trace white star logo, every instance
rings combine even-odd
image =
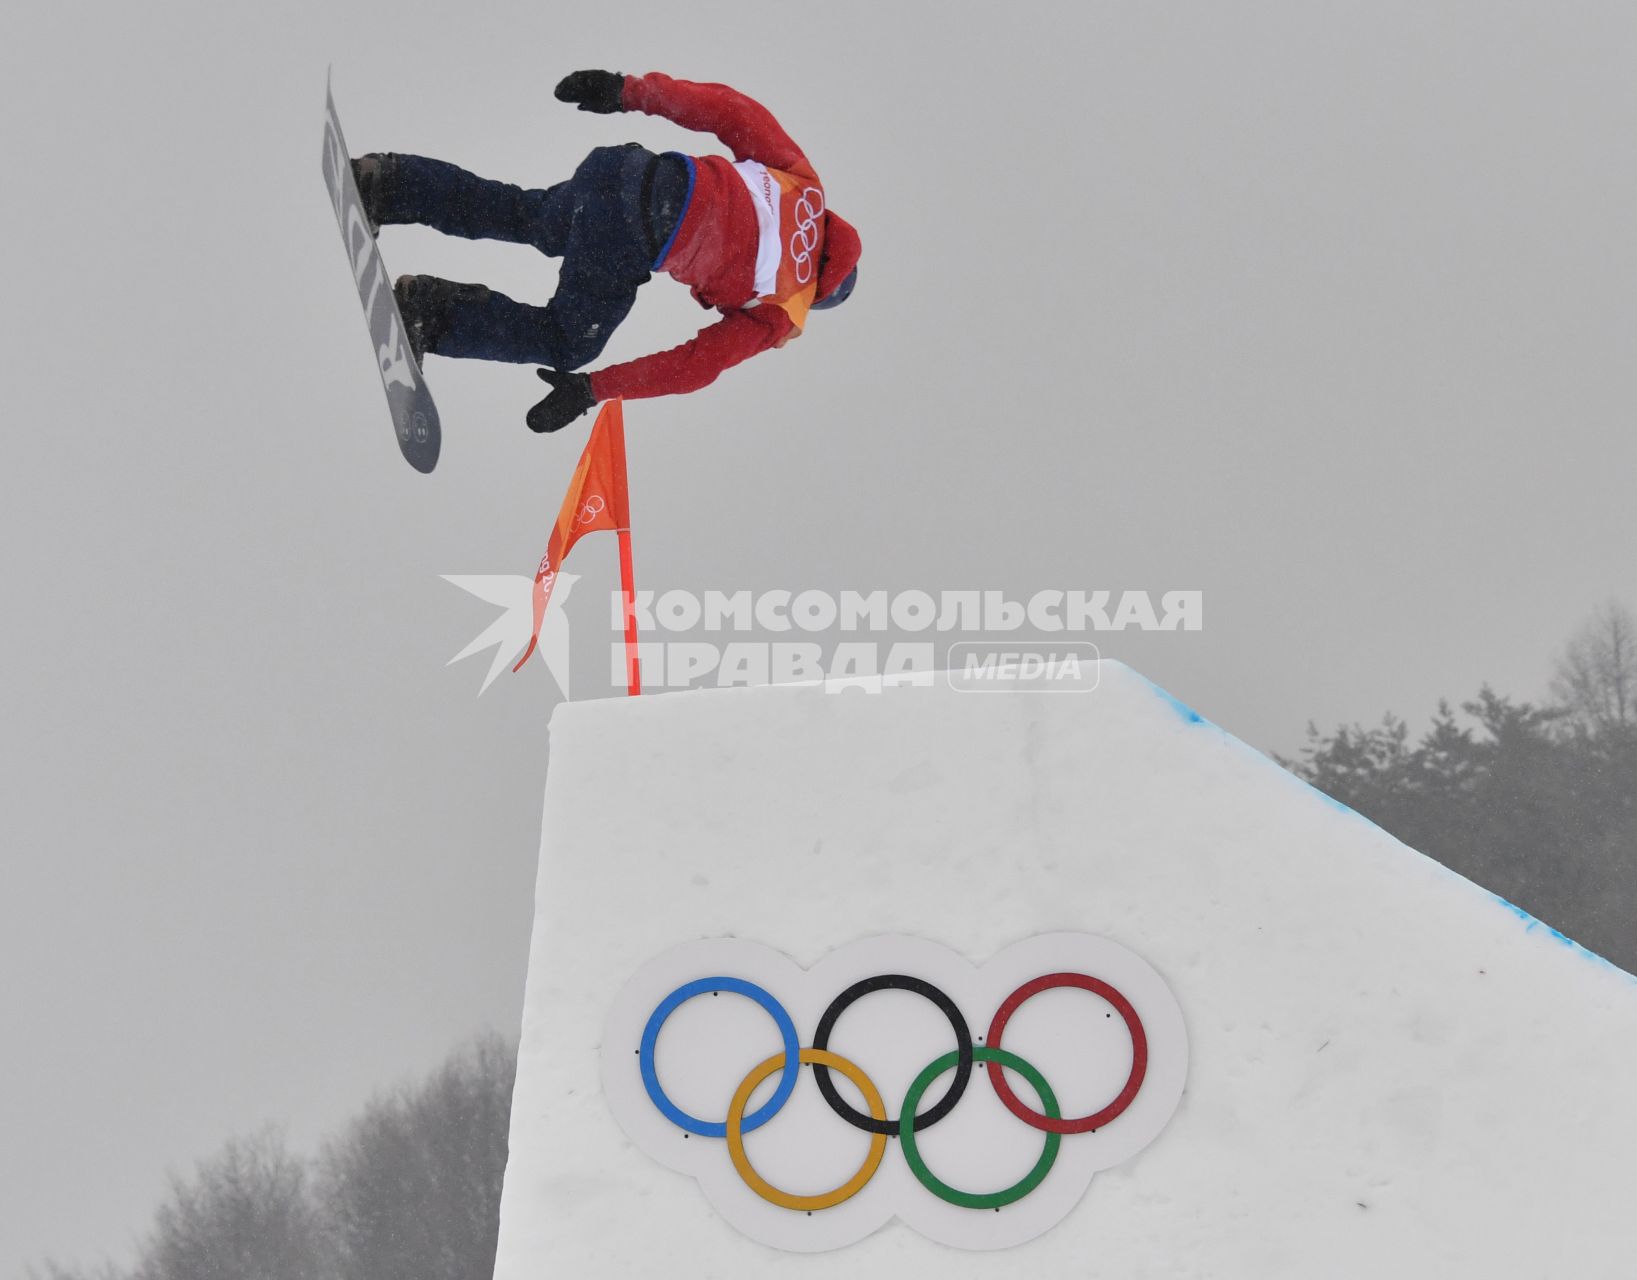
[[[503,612],[445,665],[451,665],[492,646],[495,652],[478,692],[481,697],[501,671],[511,666],[526,648],[533,624],[533,578],[524,575],[503,574],[499,575],[442,575],[444,580],[489,603],[501,607]],[[558,574],[540,634],[539,649],[547,668],[565,699],[569,696],[570,655],[569,626],[563,607],[578,575],[562,572]]]

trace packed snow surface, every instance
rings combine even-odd
[[[554,717],[537,898],[496,1279],[845,1276],[852,1280],[994,1277],[998,1265],[1045,1277],[1626,1277],[1637,1250],[1629,1155],[1637,1145],[1637,981],[1326,799],[1119,664],[1106,662],[1095,693],[971,693],[940,687],[839,693],[789,686],[562,705]],[[1055,931],[1100,935],[1141,956],[1174,992],[1187,1026],[1187,1080],[1180,1107],[1157,1139],[1126,1162],[1098,1173],[1073,1211],[1046,1233],[999,1255],[940,1246],[898,1220],[833,1253],[783,1253],[745,1237],[710,1207],[695,1181],[643,1154],[614,1121],[598,1072],[604,1020],[629,977],[666,948],[706,938],[747,938],[809,967],[840,946],[879,934],[925,937],[979,964],[1020,940]]]

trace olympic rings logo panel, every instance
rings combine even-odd
[[[1134,951],[1092,934],[1055,933],[1017,942],[979,966],[941,945],[908,936],[873,937],[837,949],[808,970],[769,946],[737,939],[704,940],[671,948],[644,964],[624,985],[606,1017],[601,1055],[603,1089],[616,1121],[637,1147],[664,1166],[695,1178],[714,1210],[745,1235],[779,1249],[816,1252],[846,1247],[896,1219],[946,1246],[980,1250],[1018,1246],[1063,1222],[1084,1198],[1096,1172],[1130,1159],[1160,1136],[1180,1103],[1187,1067],[1186,1031],[1178,1003],[1161,976]]]

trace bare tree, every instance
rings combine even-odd
[[[338,1141],[329,1144],[321,1161],[322,1193],[342,1280],[488,1280],[493,1272],[515,1062],[513,1047],[498,1037],[486,1037],[455,1056],[423,1084],[377,1099]]]
[[[1637,728],[1637,618],[1619,602],[1612,599],[1581,626],[1558,661],[1552,691],[1579,724],[1592,731],[1625,733]]]
[[[32,1265],[25,1267],[25,1280],[128,1280],[127,1275],[111,1262],[104,1262],[100,1264],[68,1266],[52,1260],[48,1260],[36,1267]]]
[[[304,1163],[287,1152],[281,1134],[271,1129],[249,1138],[231,1140],[216,1156],[200,1164],[193,1179],[173,1178],[170,1199],[158,1211],[154,1230],[133,1275],[133,1280],[329,1280],[335,1274],[329,1263],[321,1217],[309,1193]]]
[[[232,1141],[187,1179],[175,1177],[135,1267],[66,1265],[49,1260],[27,1270],[28,1280],[489,1280],[494,1267],[501,1186],[506,1162],[515,1050],[508,1041],[489,1034],[458,1050],[429,1078],[376,1099],[315,1162],[291,1155],[276,1129]]]

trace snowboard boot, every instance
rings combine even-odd
[[[392,153],[373,153],[349,160],[372,235],[377,235],[384,220],[382,216],[387,204],[387,194],[397,170],[397,156]]]
[[[428,275],[404,275],[394,283],[394,295],[405,324],[407,339],[418,365],[423,365],[424,354],[437,352],[439,342],[451,325],[453,307],[464,304],[481,304],[492,292],[484,285],[459,283]]]

